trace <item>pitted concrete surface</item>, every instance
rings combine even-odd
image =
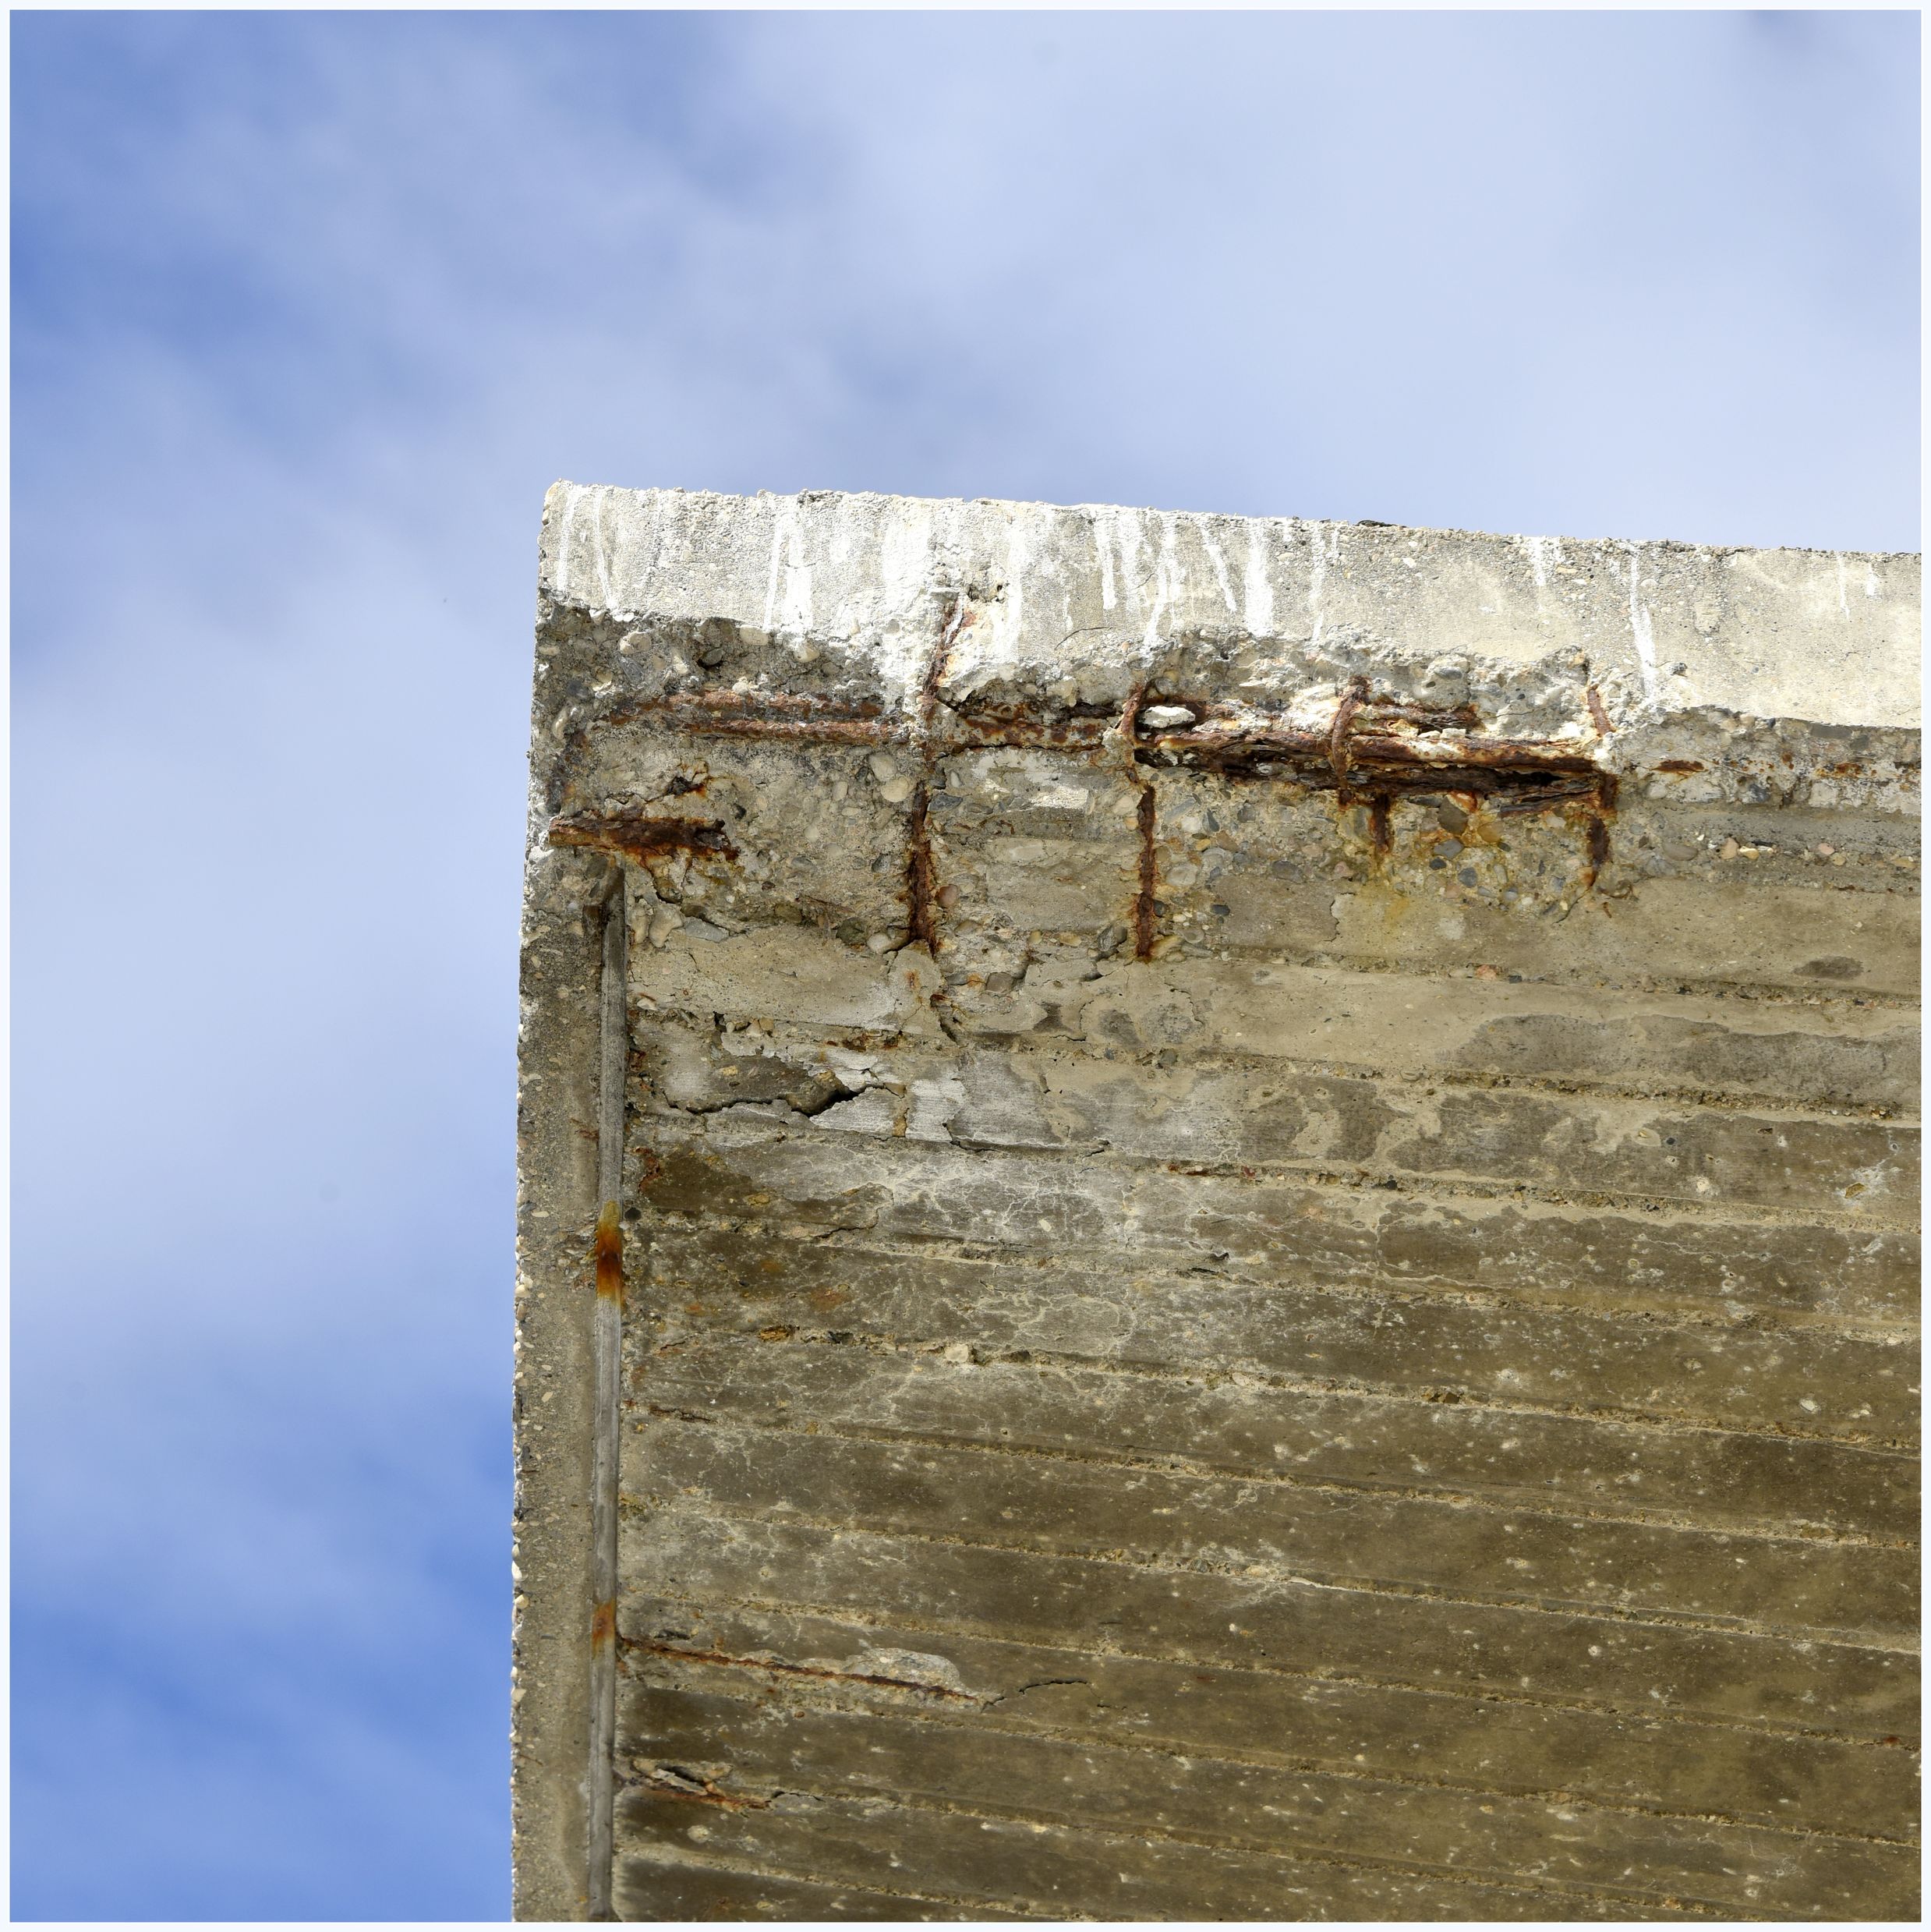
[[[624,1917],[1893,1918],[1915,1916],[1918,560],[1519,538],[1126,510],[837,496],[742,498],[558,484],[543,515],[525,946],[518,1408],[516,1906],[520,1918]],[[622,1382],[614,1404],[593,1391],[600,1052],[624,1064]],[[600,1428],[619,1469],[615,1751],[592,1761],[593,1456]],[[599,1031],[607,920],[622,921],[621,1029]],[[616,1820],[609,1867],[589,1856],[599,1780]]]

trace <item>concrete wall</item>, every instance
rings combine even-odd
[[[557,485],[545,505],[525,937],[518,1419],[517,1912],[529,1919],[591,1912],[592,1512],[599,975],[623,979],[622,1394],[601,1418],[621,1459],[612,1909],[621,1917],[1908,1917],[1915,1916],[1917,560],[1604,544],[1112,510],[833,496],[744,499]]]

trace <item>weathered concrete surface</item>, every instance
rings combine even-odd
[[[517,1914],[585,1916],[592,1781],[614,1785],[619,1917],[1908,1918],[1915,1916],[1918,561],[1535,540],[1126,511],[821,495],[752,500],[557,485],[544,511],[525,936],[518,1443]],[[599,1048],[626,1055],[623,1393],[600,1410],[592,1390]],[[592,1451],[599,1429],[621,1456],[617,1750],[591,1762]],[[597,1021],[605,917],[627,922],[621,1038]]]

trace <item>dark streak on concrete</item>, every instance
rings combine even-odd
[[[1377,699],[1359,677],[1351,681],[1325,734],[1263,720],[1222,703],[1179,697],[1201,720],[1183,730],[1145,731],[1137,721],[1147,693],[1137,689],[1129,699],[1123,722],[1093,705],[1035,710],[1023,704],[946,702],[940,692],[951,640],[972,620],[954,605],[909,720],[888,719],[877,703],[801,694],[708,691],[674,695],[610,711],[583,728],[614,726],[646,714],[661,715],[690,734],[770,738],[801,744],[914,745],[931,761],[953,751],[1047,748],[1100,752],[1123,736],[1139,764],[1209,770],[1230,780],[1280,778],[1350,796],[1447,791],[1494,798],[1498,810],[1548,809],[1589,798],[1607,809],[1614,781],[1586,754],[1558,743],[1480,737],[1472,729],[1480,720],[1472,707],[1433,708]],[[612,844],[608,837],[552,830],[558,842]],[[701,828],[691,843],[717,850],[721,827]],[[589,830],[600,815],[581,813],[559,823]],[[1689,761],[1668,760],[1659,770],[1696,770]],[[1450,733],[1453,741],[1435,746],[1417,740]]]
[[[928,823],[928,786],[922,779],[915,786],[910,800],[907,861],[907,943],[924,945],[935,956],[940,947],[937,930],[937,897]]]
[[[1156,936],[1155,896],[1157,883],[1156,827],[1157,809],[1155,791],[1150,783],[1141,787],[1137,812],[1139,844],[1139,879],[1134,911],[1135,954],[1143,962],[1151,957]]]
[[[1609,858],[1610,843],[1607,820],[1599,811],[1588,818],[1586,833],[1588,863],[1584,878],[1585,888],[1594,886]]]
[[[695,1651],[651,1640],[624,1637],[619,1640],[623,1650],[639,1651],[684,1662],[770,1672],[775,1673],[912,1691],[925,1696],[977,1704],[985,1700],[968,1692],[918,1681],[880,1675],[840,1671],[828,1667],[796,1664],[770,1658],[737,1656],[725,1653]]]
[[[624,1780],[633,1789],[645,1790],[653,1797],[711,1804],[733,1811],[767,1809],[771,1800],[765,1796],[727,1792],[710,1778],[677,1765],[658,1764],[643,1772],[640,1778]]]
[[[1390,818],[1392,800],[1390,793],[1381,791],[1373,794],[1370,806],[1370,827],[1372,847],[1378,858],[1385,857],[1391,847]]]

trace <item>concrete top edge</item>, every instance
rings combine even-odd
[[[889,700],[903,702],[930,672],[942,631],[948,688],[1053,685],[1066,692],[1186,669],[1261,702],[1289,702],[1363,674],[1402,685],[1462,684],[1510,729],[1551,731],[1557,714],[1574,721],[1591,686],[1621,724],[1659,724],[1696,712],[1911,731],[1920,725],[1920,561],[1918,556],[1529,536],[1100,506],[914,498],[827,491],[750,497],[557,483],[544,501],[539,588],[549,601],[651,632],[724,627],[738,645],[770,649],[773,675],[826,658],[862,660]]]

